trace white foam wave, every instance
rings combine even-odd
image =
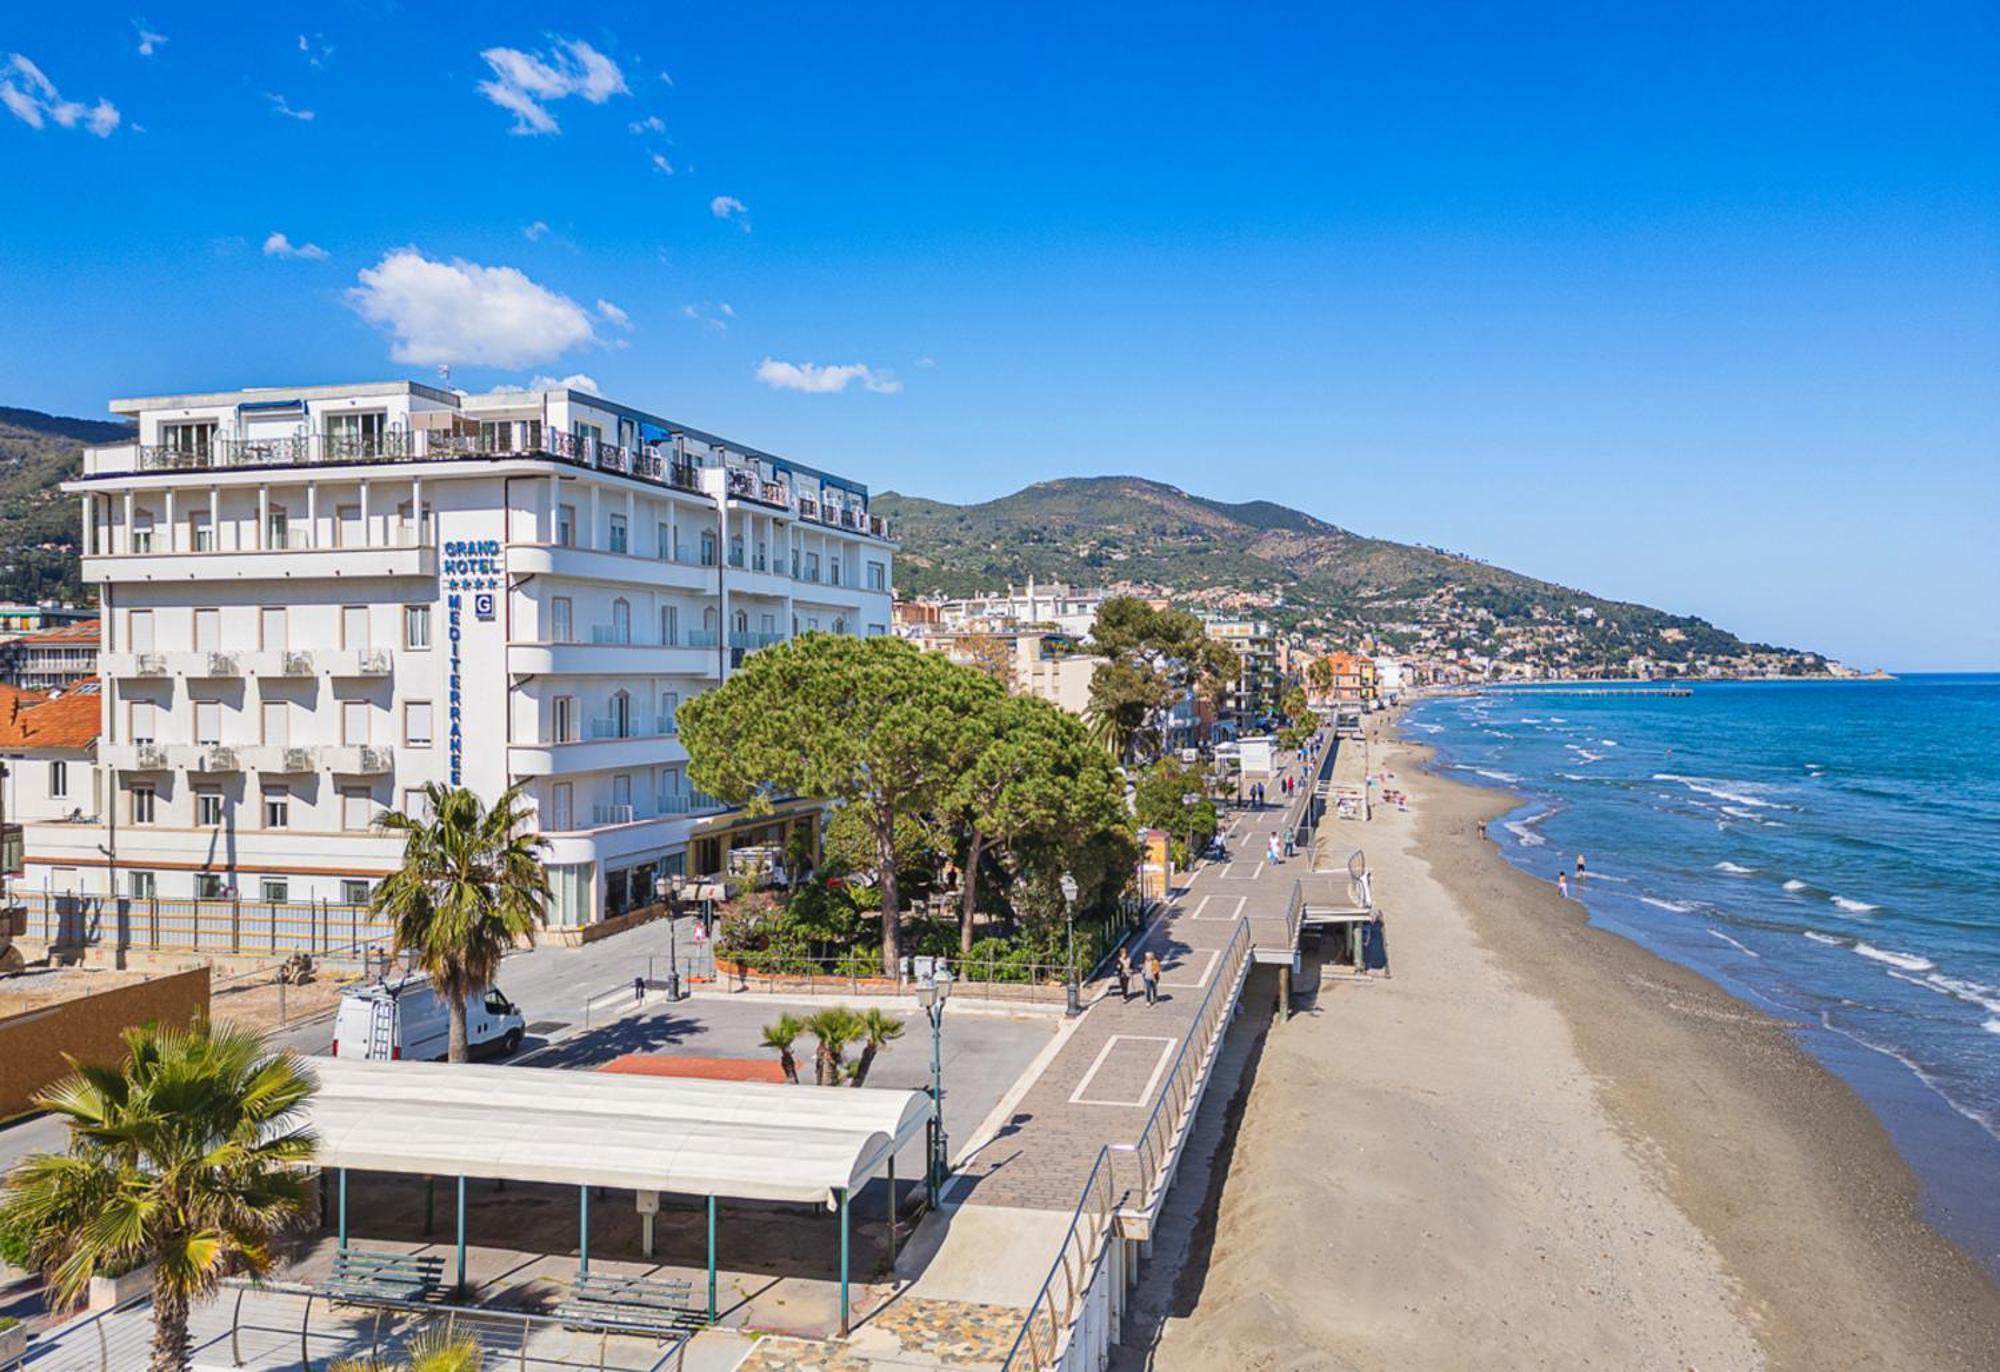
[[[1715,779],[1679,774],[1657,773],[1652,775],[1652,780],[1678,782],[1689,790],[1737,805],[1764,808],[1779,808],[1775,803],[1745,793],[1739,789],[1743,783],[1719,781]]]
[[[1868,913],[1877,911],[1882,907],[1878,905],[1833,894],[1830,901],[1837,907],[1851,913]]]
[[[1527,725],[1538,725],[1543,722],[1541,719],[1532,717],[1524,717],[1519,720],[1519,723]]]
[[[1806,939],[1825,945],[1843,947],[1847,946],[1846,940],[1812,930],[1806,930],[1803,935]]]
[[[1715,863],[1713,869],[1730,875],[1743,876],[1754,874],[1756,869],[1739,865],[1726,860]]]
[[[1528,822],[1509,822],[1502,826],[1515,836],[1518,841],[1527,846],[1543,846],[1546,841],[1544,837],[1532,831],[1528,826]]]
[[[1500,770],[1473,768],[1475,774],[1505,783],[1517,783],[1520,779],[1517,775]]]
[[[2000,1018],[1987,1019],[1982,1025],[1982,1028],[1988,1032],[1996,1034],[2000,1034]]]
[[[1690,913],[1700,908],[1698,903],[1642,896],[1641,901],[1646,904],[1664,910],[1676,913]]]
[[[1706,932],[1750,957],[1754,959],[1759,958],[1758,954],[1737,940],[1713,928],[1709,928]]]
[[[1606,747],[1615,747],[1619,746],[1618,741],[1607,738],[1603,738],[1599,740],[1600,745]]]
[[[1861,956],[1909,971],[1920,972],[1934,970],[1935,964],[1930,960],[1914,954],[1877,948],[1864,942],[1857,942],[1851,950]]]
[[[2000,989],[1986,984],[1936,973],[1924,977],[1921,983],[1930,989],[1979,1007],[1993,1014],[2000,1015]]]
[[[1834,1023],[1830,1012],[1823,1010],[1820,1017],[1822,1026],[1862,1046],[1899,1062],[1955,1112],[1979,1125],[1996,1138],[2000,1138],[2000,1131],[1992,1114],[1961,1103],[1928,1072],[1905,1053],[1877,1042],[1857,1032]]]
[[[1795,893],[1808,889],[1808,883],[1798,879],[1787,879],[1782,885],[1783,890]]]
[[[1445,732],[1444,726],[1417,721],[1405,721],[1405,727],[1433,734]]]
[[[1560,724],[1567,723],[1566,717],[1550,716],[1547,718],[1550,723]]]

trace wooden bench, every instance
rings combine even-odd
[[[691,1288],[687,1280],[586,1273],[574,1278],[567,1298],[555,1311],[560,1318],[593,1327],[605,1327],[664,1335],[707,1326],[706,1313],[690,1306]]]
[[[346,1248],[336,1251],[331,1272],[321,1289],[337,1299],[356,1302],[383,1301],[421,1302],[440,1288],[443,1272],[442,1256],[406,1253],[376,1252]]]

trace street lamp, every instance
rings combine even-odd
[[[655,878],[654,891],[657,899],[668,906],[670,938],[670,965],[667,980],[668,997],[671,1003],[680,1000],[680,980],[677,951],[677,928],[679,913],[679,904],[677,898],[679,878],[662,875]]]
[[[932,1109],[928,1129],[928,1154],[926,1170],[926,1191],[928,1204],[935,1209],[948,1169],[948,1155],[942,1113],[941,1054],[941,1028],[943,1011],[950,994],[953,977],[948,967],[938,965],[919,981],[916,990],[918,1003],[928,1016],[932,1031],[931,1095]]]
[[[1180,799],[1186,811],[1188,836],[1187,845],[1187,868],[1191,873],[1195,864],[1194,835],[1194,808],[1202,798],[1196,792],[1186,792]]]
[[[1065,1015],[1071,1018],[1081,1013],[1080,998],[1074,943],[1074,907],[1079,888],[1073,876],[1065,872],[1059,883],[1065,903],[1067,938],[1067,969]]]

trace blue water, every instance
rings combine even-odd
[[[1528,801],[1492,831],[1510,861],[1552,881],[1584,853],[1589,876],[1572,890],[1594,920],[1714,979],[1730,992],[1797,1026],[1802,1043],[1867,1099],[1919,1176],[1930,1221],[2000,1271],[2000,675],[1928,675],[1887,682],[1696,685],[1693,697],[1567,696],[1523,687],[1421,703],[1407,716],[1406,733],[1439,747],[1439,766],[1463,779],[1507,787]]]

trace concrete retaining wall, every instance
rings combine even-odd
[[[82,1063],[110,1065],[124,1061],[124,1048],[119,1035],[127,1028],[153,1021],[178,1027],[209,1011],[210,969],[203,967],[89,994],[0,1019],[0,1121],[31,1109],[34,1095],[72,1070],[64,1054]]]

